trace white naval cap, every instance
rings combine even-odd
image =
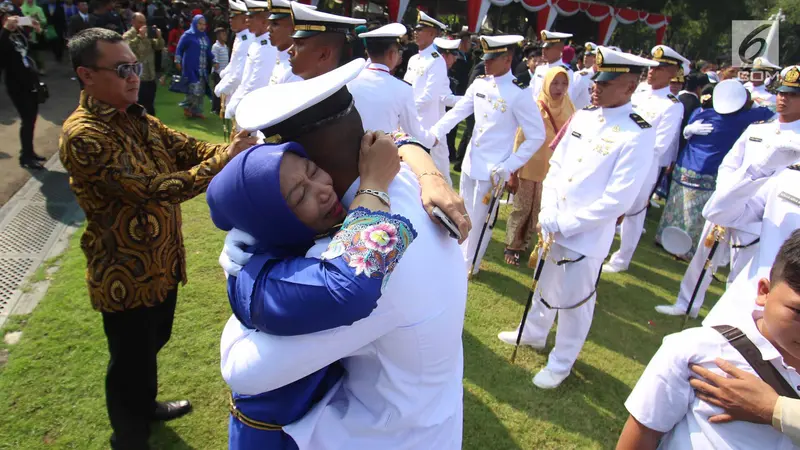
[[[616,46],[607,46],[607,48],[618,52],[622,52],[621,48],[620,48]]]
[[[279,19],[291,17],[291,0],[266,0],[269,6],[269,10],[271,14],[269,18],[271,20],[279,20]],[[316,6],[310,5],[303,5],[306,7],[312,9],[316,9]]]
[[[294,140],[300,136],[309,133],[321,125],[346,115],[353,109],[353,99],[345,85],[359,74],[365,65],[365,59],[358,58],[332,71],[310,79],[291,83],[264,87],[247,94],[240,102],[235,113],[236,122],[243,129],[250,131],[260,130],[264,134],[266,143],[282,143]],[[274,105],[274,107],[265,107],[265,105]]]
[[[230,15],[234,16],[236,15],[247,14],[247,9],[245,3],[234,0],[229,0],[229,7]]]
[[[497,36],[480,36],[480,42],[483,53],[482,59],[484,61],[496,58],[501,56],[510,50],[518,46],[524,39],[521,35],[501,35]]]
[[[440,53],[453,53],[457,51],[461,41],[460,39],[435,38],[433,43],[434,45]]]
[[[671,66],[678,65],[682,67],[685,66],[689,67],[690,61],[668,46],[662,45],[657,45],[651,50],[652,60],[657,61],[660,66]]]
[[[714,86],[712,93],[712,101],[713,109],[719,114],[729,114],[738,111],[747,103],[748,97],[747,89],[737,79],[728,79],[720,82]]]
[[[443,23],[433,18],[424,12],[422,11],[418,11],[418,15],[417,24],[415,28],[420,29],[418,28],[429,27],[438,28],[441,30],[446,30],[447,26]]]
[[[247,9],[248,14],[251,15],[263,12],[267,12],[269,9],[269,5],[267,1],[251,0],[242,0]]]
[[[348,17],[317,11],[297,2],[291,2],[291,13],[295,31],[291,38],[299,39],[306,38],[325,32],[348,34],[352,32],[355,26],[366,23],[366,19],[359,19]]]
[[[756,70],[772,72],[777,72],[781,70],[781,67],[774,64],[770,62],[767,58],[763,57],[758,57],[753,60],[751,70]]]
[[[358,38],[371,39],[398,39],[407,33],[407,30],[405,26],[399,23],[391,23],[370,31],[358,34]]]
[[[559,44],[564,44],[567,39],[573,37],[573,35],[569,33],[557,32],[545,30],[541,30],[540,37],[544,44],[543,47],[548,47]]]
[[[783,69],[780,74],[780,82],[777,89],[778,92],[791,93],[800,93],[800,66],[796,65],[792,65]]]
[[[652,67],[658,66],[658,62],[631,54],[613,50],[607,47],[599,46],[597,51],[596,64],[598,68],[592,79],[596,81],[610,81],[625,73],[639,74]]]
[[[592,42],[586,42],[584,46],[584,55],[595,55],[597,50],[598,45]]]

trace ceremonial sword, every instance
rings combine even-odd
[[[706,272],[711,267],[713,258],[721,240],[722,240],[726,230],[724,227],[715,224],[705,239],[704,245],[711,247],[705,263],[701,271],[688,305],[681,329],[685,328],[691,313],[692,308]],[[713,244],[709,242],[713,238]]]
[[[481,243],[484,237],[493,213],[495,205],[502,194],[505,187],[505,183],[494,183],[494,179],[492,176],[492,187],[490,190],[482,200],[484,204],[489,203],[489,208],[480,234],[478,240],[474,256],[468,272],[468,280],[472,278],[473,270],[476,264],[480,250]],[[492,198],[486,198],[490,196]]]
[[[519,329],[511,359],[512,364],[514,363],[523,333],[527,316],[532,306],[534,296],[538,283],[542,271],[553,242],[553,235],[550,233],[545,241],[541,231],[538,234],[537,243],[531,254],[537,253],[541,248],[541,252],[539,259],[532,281],[529,294],[520,323]]]

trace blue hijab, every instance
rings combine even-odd
[[[192,20],[189,30],[185,31],[180,39],[176,49],[176,61],[181,64],[182,76],[186,78],[186,82],[190,84],[197,83],[207,78],[208,68],[214,63],[214,59],[208,39],[205,33],[198,30],[198,25],[201,20],[205,20],[204,15],[198,14]]]
[[[249,234],[256,239],[255,253],[268,253],[273,257],[285,257],[290,255],[303,254],[313,243],[316,232],[299,220],[289,207],[280,191],[280,166],[284,153],[290,152],[307,159],[305,151],[299,144],[291,142],[279,145],[258,145],[244,151],[231,160],[210,182],[207,192],[207,200],[210,210],[211,219],[218,228],[227,231],[236,228]]]

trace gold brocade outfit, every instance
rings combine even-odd
[[[70,176],[70,185],[87,219],[87,227],[81,239],[81,247],[87,259],[87,280],[93,309],[104,312],[116,312],[142,307],[151,307],[161,303],[180,281],[186,282],[180,203],[204,192],[211,179],[228,161],[226,145],[211,145],[170,129],[154,117],[146,115],[141,105],[132,105],[124,112],[98,101],[82,91],[79,106],[64,123],[60,140],[60,158]]]

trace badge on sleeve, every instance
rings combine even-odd
[[[800,198],[797,197],[784,191],[783,191],[779,194],[779,198],[788,201],[793,204],[797,206],[800,206]]]

